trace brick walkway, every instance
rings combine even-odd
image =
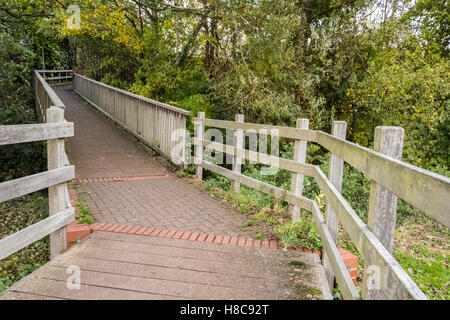
[[[75,165],[79,196],[89,208],[96,221],[100,222],[146,226],[150,227],[235,236],[255,237],[255,227],[241,228],[246,220],[240,213],[226,206],[195,186],[177,177],[167,169],[167,165],[161,158],[153,156],[151,151],[84,101],[70,89],[63,88],[55,90],[67,107],[65,114],[67,120],[75,124],[75,136],[67,141],[68,160]]]

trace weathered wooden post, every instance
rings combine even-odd
[[[234,132],[233,147],[239,149],[243,149],[244,147],[244,134],[243,129],[235,129]],[[240,174],[241,172],[242,158],[241,158],[235,153],[233,157],[232,171]],[[231,190],[235,192],[239,192],[240,190],[240,182],[236,180],[233,180],[231,186]],[[236,114],[235,117],[235,122],[238,123],[243,123],[245,118],[245,116],[241,114]]]
[[[372,231],[387,250],[392,254],[396,221],[397,197],[392,193],[372,180],[371,187],[368,215],[368,228]],[[400,127],[380,126],[375,128],[374,146],[374,150],[396,159],[401,160],[403,147],[404,129]],[[370,259],[366,259],[365,264],[365,269],[363,293],[363,299],[385,299],[378,285],[372,283],[368,283],[370,277],[377,280],[379,283],[384,280],[378,267],[375,262]],[[379,274],[375,275],[371,272],[378,272]],[[369,272],[366,271],[373,265]],[[379,170],[384,170],[380,167]]]
[[[342,189],[342,184],[344,163],[343,160],[336,156],[335,154],[331,153],[330,157],[329,168],[329,178],[330,182],[334,185],[340,193]],[[327,204],[326,211],[326,223],[331,235],[334,242],[337,243],[338,223],[338,219],[335,213],[329,204]],[[345,139],[346,135],[347,123],[344,121],[333,121],[332,126],[332,134],[336,137]],[[324,268],[326,273],[329,284],[330,289],[333,290],[334,282],[334,274],[329,260],[326,252],[324,252],[323,261]]]
[[[294,147],[294,151],[293,160],[298,162],[305,163],[306,159],[307,145],[307,140],[295,140]],[[291,192],[292,192],[301,196],[303,191],[304,175],[297,173],[292,173],[291,186]],[[290,208],[291,216],[293,221],[300,221],[301,208],[290,204]],[[296,127],[302,129],[308,129],[309,125],[309,119],[297,119],[296,123]]]
[[[194,155],[195,157],[194,162],[196,165],[196,175],[198,179],[202,179],[202,175],[203,171],[201,166],[201,162],[203,159],[203,147],[202,142],[204,138],[204,125],[202,121],[194,121],[194,132],[195,138],[197,138],[198,139],[200,144],[195,144],[194,149],[195,150]],[[199,112],[198,114],[198,118],[203,119],[205,119],[205,112]]]
[[[190,141],[188,141],[187,137],[191,138],[189,137],[191,136],[187,134],[186,125],[186,116],[181,114],[179,114],[180,121],[181,125],[180,124],[180,129],[182,129],[181,133],[182,149],[182,160],[183,168],[185,171],[188,167],[188,163],[190,158],[191,146]]]
[[[47,148],[48,170],[60,168],[65,166],[65,146],[64,139],[49,139],[47,142]],[[55,214],[65,209],[65,182],[48,188],[49,204],[49,215]],[[63,227],[58,230],[50,234],[50,257],[51,259],[55,257],[66,249],[66,228]],[[49,107],[46,112],[46,122],[50,123],[59,122],[64,122],[64,110],[59,107]]]

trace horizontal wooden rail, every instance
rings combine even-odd
[[[279,136],[298,140],[304,140],[317,143],[325,148],[366,175],[380,185],[384,187],[399,197],[438,221],[450,229],[450,200],[450,179],[421,168],[417,167],[348,141],[317,130],[312,130],[275,126],[210,119],[202,119],[197,117],[192,119],[208,126],[227,129],[258,130],[265,129],[270,135],[270,130],[275,130]],[[293,171],[307,175],[309,173]],[[287,169],[285,163],[282,169]]]
[[[274,156],[245,149],[239,149],[232,146],[206,140],[202,140],[202,144],[205,148],[210,149],[232,155],[236,155],[241,158],[251,161],[255,161],[263,164],[278,167],[278,168],[305,175],[313,177],[315,174],[315,169],[313,165],[309,164],[302,163],[295,161]],[[192,138],[192,142],[195,146],[200,144],[200,140],[196,138]]]
[[[48,96],[50,100],[51,104],[46,107],[52,106],[55,106],[65,108],[65,106],[61,100],[51,87],[45,80],[38,71],[35,70],[35,75],[38,82],[42,88]],[[43,110],[43,111],[45,115],[45,110]]]
[[[40,239],[63,227],[75,219],[75,212],[74,208],[68,208],[34,224],[0,240],[0,260],[5,258],[14,253]]]
[[[356,287],[355,286],[345,265],[328,228],[321,212],[316,202],[313,201],[311,213],[321,239],[323,249],[327,254],[333,271],[336,277],[336,281],[339,287],[343,297],[347,300],[355,300],[361,298]]]
[[[70,73],[68,72],[72,73],[74,71],[72,70],[34,70],[40,73]]]
[[[395,159],[343,139],[338,138],[318,130],[317,135],[317,142],[328,150],[366,175],[370,178],[410,204],[424,212],[450,229],[450,179],[423,169]]]
[[[47,81],[58,80],[70,79],[73,79],[73,76],[60,76],[56,77],[47,77],[43,78]]]
[[[246,130],[250,130],[267,131],[267,135],[271,135],[271,132],[276,132],[278,136],[292,139],[307,140],[312,142],[316,142],[316,131],[312,130],[278,126],[259,124],[240,122],[210,119],[202,119],[197,117],[192,120],[196,122],[201,122],[207,126],[220,128],[234,130],[239,129]]]
[[[374,264],[380,269],[381,283],[380,283],[382,291],[391,299],[426,299],[425,295],[386,249],[372,232],[351,207],[345,199],[328,179],[319,167],[315,166],[316,172],[315,179],[326,198],[341,222],[345,230],[349,235],[352,241],[356,246],[358,250],[364,258],[369,257],[373,258]]]
[[[73,78],[79,78],[84,79],[89,82],[94,83],[102,87],[110,89],[113,91],[120,93],[124,95],[144,101],[163,108],[178,113],[188,116],[193,114],[190,111],[167,104],[141,96],[125,90],[120,89],[92,79],[86,77],[79,74],[75,73]]]
[[[9,200],[43,189],[68,181],[74,178],[75,174],[74,166],[67,166],[65,167],[51,170],[20,178],[13,180],[0,183],[0,203]]]
[[[5,145],[10,144],[21,143],[51,139],[69,137],[74,135],[74,127],[73,123],[66,122],[64,123],[49,123],[35,124],[13,125],[8,125],[0,126],[0,145]]]
[[[360,299],[359,294],[345,266],[339,253],[323,220],[322,215],[315,202],[311,200],[280,188],[232,171],[197,158],[195,160],[205,169],[214,172],[230,179],[236,180],[240,183],[254,189],[272,196],[278,199],[288,202],[313,213],[314,220],[315,220],[325,248],[329,253],[333,259],[332,268],[336,275],[336,279],[343,295],[344,299]]]
[[[363,221],[359,217],[339,192],[323,173],[319,167],[260,153],[193,137],[192,141],[194,145],[201,145],[207,149],[223,152],[231,155],[273,166],[293,172],[314,177],[320,188],[325,195],[328,202],[336,213],[344,228],[364,258],[371,258],[370,260],[380,271],[380,288],[389,299],[426,299],[426,297]],[[337,250],[330,232],[323,219],[322,214],[313,201],[299,196],[295,194],[239,174],[196,158],[201,167],[212,171],[238,182],[288,202],[311,212],[319,231],[323,244],[340,287],[344,286],[345,295],[349,298],[354,299],[360,296],[348,286],[347,279],[337,272],[340,267]]]

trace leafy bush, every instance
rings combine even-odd
[[[48,216],[48,200],[45,194],[39,192],[5,202],[0,204],[1,219],[0,222],[0,239],[19,231],[31,225],[40,221]],[[50,258],[49,245],[49,237],[47,236],[0,261],[0,292],[47,262]]]
[[[92,215],[90,215],[89,208],[81,202],[79,202],[74,205],[78,208],[78,214],[77,218],[80,224],[90,224],[94,223],[94,219]]]
[[[321,249],[322,245],[321,240],[312,217],[308,216],[304,216],[300,222],[289,222],[276,227],[274,227],[274,231],[279,237],[283,245],[287,247],[296,247],[309,248],[315,250]]]

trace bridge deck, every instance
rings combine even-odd
[[[138,235],[97,231],[86,240],[70,249],[35,272],[23,279],[3,293],[0,299],[235,299],[282,299],[310,298],[318,292],[303,286],[310,286],[324,292],[325,298],[329,298],[324,272],[315,254],[250,247],[238,246]],[[252,227],[242,228],[246,218],[203,191],[194,185],[177,178],[167,167],[164,161],[152,155],[149,150],[85,102],[69,89],[64,88],[55,90],[66,106],[65,118],[75,124],[75,136],[67,141],[67,151],[70,162],[76,166],[77,194],[89,208],[96,222],[196,232],[200,233],[254,238],[256,232]],[[81,267],[81,289],[69,290],[66,285],[68,275],[66,267],[73,265]]]
[[[20,281],[5,292],[0,298],[7,299],[233,299],[302,299],[314,297],[319,298],[315,290],[305,289],[294,278],[311,279],[308,284],[319,288],[324,279],[324,273],[315,260],[317,256],[312,254],[250,247],[241,247],[200,242],[97,231],[88,239],[77,245]],[[80,266],[81,289],[68,289],[67,280],[69,275],[66,268],[73,265]],[[292,261],[303,262],[304,266],[293,265]]]
[[[178,178],[167,169],[167,163],[158,157],[154,157],[150,150],[83,100],[70,89],[62,88],[55,90],[67,108],[65,114],[67,120],[74,123],[76,135],[67,141],[67,152],[70,163],[75,165],[79,188],[78,194],[86,204],[97,222],[136,225],[168,229],[236,236],[255,237],[255,227],[241,228],[245,222],[245,217],[203,192],[196,186]],[[113,177],[121,181],[112,182]],[[91,178],[105,178],[100,181]]]

